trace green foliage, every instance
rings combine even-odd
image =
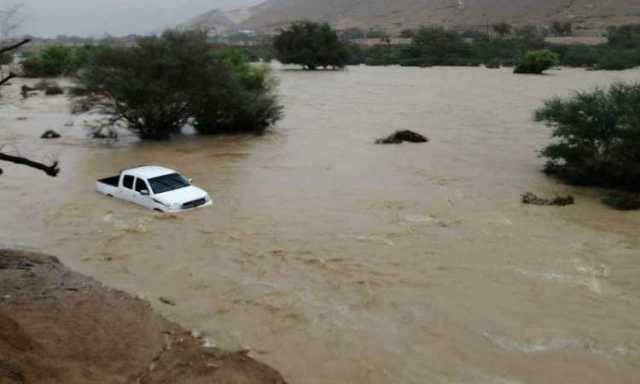
[[[629,25],[625,25],[618,27],[612,27],[608,29],[608,41],[610,46],[615,48],[634,49],[640,48],[640,24],[631,24]]]
[[[542,50],[526,52],[518,61],[514,70],[514,73],[525,74],[541,74],[548,69],[552,68],[554,66],[558,65],[560,60],[559,55],[547,49]]]
[[[273,94],[276,83],[271,77],[269,67],[251,64],[243,51],[231,48],[216,50],[213,55],[215,59],[223,63],[233,74],[228,83],[204,99],[195,115],[194,126],[197,131],[202,134],[208,134],[246,132],[261,133],[281,118],[281,108]]]
[[[105,46],[96,52],[78,77],[79,89],[74,92],[78,111],[97,110],[109,116],[114,123],[120,121],[143,139],[166,139],[180,132],[187,123],[192,123],[199,133],[248,132],[262,132],[280,118],[281,110],[272,92],[272,83],[265,69],[251,67],[242,51],[230,50],[213,52],[204,33],[192,31],[188,32],[168,31],[161,36],[140,38],[132,47]]]
[[[471,46],[457,32],[447,31],[440,27],[420,28],[412,42],[404,51],[400,60],[400,65],[417,66],[456,65],[477,65],[478,61],[473,57]]]
[[[603,203],[617,210],[625,211],[640,210],[640,194],[635,193],[621,192],[617,192],[613,193],[610,193],[602,199]]]
[[[558,64],[571,67],[580,67],[601,70],[622,70],[640,66],[640,48],[628,48],[634,46],[633,27],[621,28],[624,33],[612,34],[612,44],[604,44],[592,46],[579,44],[561,45],[548,43],[544,40],[545,30],[532,26],[523,26],[499,38],[493,38],[482,32],[475,30],[466,30],[461,33],[444,30],[440,28],[424,28],[416,33],[411,44],[403,45],[380,44],[372,47],[359,46],[361,47],[347,46],[350,53],[348,64],[423,66],[442,65],[464,66],[484,64],[491,67],[512,66],[520,59],[524,59],[528,51],[537,51],[548,50],[558,55]],[[506,33],[507,26],[497,26],[498,30]],[[624,40],[621,36],[627,36]]]
[[[320,24],[307,21],[303,21],[291,25],[287,28],[280,31],[279,35],[274,38],[274,47],[277,53],[277,57],[279,61],[285,64],[296,64],[301,65],[307,69],[314,70],[320,67],[327,68],[327,67],[340,68],[344,67],[348,60],[348,51],[345,45],[338,37],[336,32],[327,24]]]
[[[24,74],[27,77],[55,77],[72,75],[87,64],[94,53],[102,47],[100,46],[86,45],[81,47],[51,46],[35,53],[26,58],[22,63]]]
[[[615,187],[636,191],[640,191],[640,108],[640,83],[626,85],[619,82],[608,89],[597,89],[591,92],[581,92],[566,100],[555,98],[547,101],[544,106],[536,112],[536,120],[544,122],[554,129],[553,134],[555,142],[545,148],[541,154],[549,160],[544,171],[573,184]]]
[[[640,66],[640,49],[603,49],[601,55],[600,59],[595,66],[596,69],[607,70],[624,70]]]

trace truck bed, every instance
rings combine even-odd
[[[110,177],[98,180],[98,183],[102,183],[113,187],[118,187],[119,183],[119,176],[113,176],[111,177]]]

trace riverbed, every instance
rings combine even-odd
[[[232,349],[250,348],[253,356],[281,371],[290,383],[320,384],[349,383],[634,383],[640,375],[640,214],[613,211],[599,203],[600,191],[568,187],[544,176],[538,151],[549,141],[550,129],[532,121],[533,112],[546,99],[621,81],[640,81],[640,71],[600,72],[575,69],[555,70],[544,76],[513,75],[508,69],[448,68],[351,67],[346,70],[310,73],[275,67],[286,118],[265,136],[178,137],[170,142],[141,142],[124,133],[117,142],[99,142],[88,138],[82,122],[92,116],[71,116],[65,97],[19,98],[20,80],[2,90],[0,146],[41,160],[60,159],[62,172],[55,180],[30,169],[1,164],[0,189],[0,245],[58,254],[69,267],[151,301],[163,314],[187,327],[206,333],[221,348]],[[95,194],[94,180],[140,164],[161,164],[181,171],[214,196],[215,206],[178,215],[162,215]],[[522,206],[520,196],[527,191],[543,195],[574,194],[577,205],[562,208]],[[376,146],[373,141],[398,129],[410,129],[430,137],[430,143]],[[38,139],[46,129],[57,129],[64,137],[53,142]],[[177,306],[163,305],[157,298],[170,298]]]

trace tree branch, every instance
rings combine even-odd
[[[42,171],[49,176],[55,177],[60,173],[59,164],[56,160],[52,165],[48,165],[41,163],[22,157],[17,156],[13,156],[2,153],[0,153],[0,161],[5,161],[21,165],[24,165]],[[2,172],[0,169],[0,174]]]
[[[10,73],[8,76],[0,80],[0,86],[4,85],[6,83],[12,79],[16,77],[17,77],[14,73]]]
[[[5,53],[19,48],[22,46],[31,42],[31,39],[24,39],[24,40],[11,46],[0,48],[0,54],[4,54]]]

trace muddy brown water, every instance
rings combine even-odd
[[[63,172],[56,180],[24,168],[2,164],[5,173],[0,179],[0,245],[36,249],[58,255],[72,268],[148,299],[169,318],[207,334],[216,345],[226,348],[252,348],[252,355],[281,371],[293,383],[633,383],[640,375],[640,214],[611,211],[599,204],[597,191],[567,187],[543,177],[536,151],[548,141],[549,129],[532,122],[532,112],[544,99],[622,80],[640,80],[640,71],[596,72],[564,69],[545,76],[513,76],[509,71],[471,68],[354,68],[341,72],[308,73],[276,69],[287,117],[271,133],[261,137],[182,137],[167,143],[141,143],[125,135],[116,143],[96,143],[86,138],[81,117],[68,116],[65,98],[36,98],[20,101],[17,82],[3,90],[0,141],[5,149],[45,159],[50,155],[61,159]],[[130,166],[154,163],[178,169],[215,196],[215,206],[175,216],[160,215],[95,194],[93,181]],[[574,193],[576,206],[557,208],[521,206],[520,194],[529,191],[544,195]],[[411,129],[429,136],[432,142],[423,145],[375,146],[372,141],[397,129]],[[64,137],[56,142],[34,139],[49,127],[59,130]],[[174,308],[158,302],[161,295],[178,303]]]

